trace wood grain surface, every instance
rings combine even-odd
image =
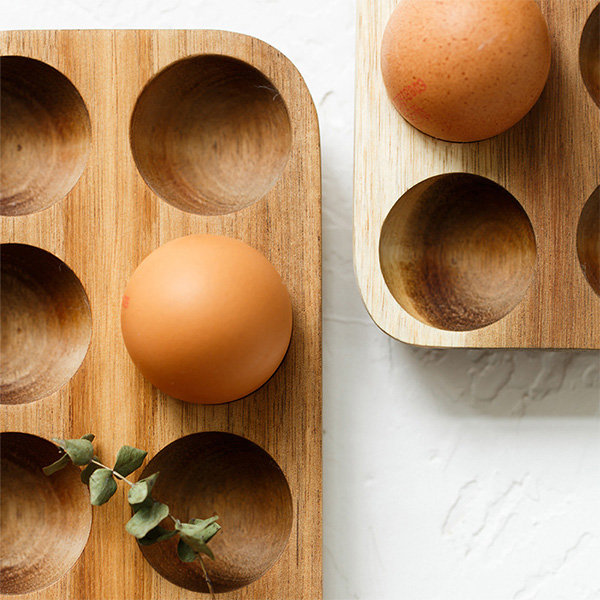
[[[243,35],[216,31],[21,31],[0,33],[1,54],[35,58],[57,69],[74,85],[88,109],[91,132],[83,173],[62,200],[41,193],[34,176],[28,187],[33,213],[10,212],[0,220],[1,242],[37,246],[62,260],[79,279],[88,298],[92,324],[91,343],[79,370],[62,388],[34,402],[28,402],[26,386],[0,406],[1,431],[25,432],[44,437],[77,437],[87,432],[95,432],[97,454],[108,463],[125,442],[148,450],[150,459],[174,440],[195,432],[213,431],[234,433],[260,445],[277,462],[290,487],[293,516],[288,544],[274,567],[252,584],[218,596],[225,599],[318,599],[321,595],[321,187],[319,131],[314,105],[301,75],[285,57],[267,44]],[[128,357],[120,332],[121,297],[128,278],[142,259],[161,244],[183,235],[207,232],[237,237],[263,252],[280,273],[292,297],[294,326],[291,345],[282,366],[260,390],[242,400],[219,406],[189,405],[163,395],[142,378]],[[136,101],[151,78],[177,60],[204,54],[235,58],[211,59],[211,78],[225,72],[224,94],[243,94],[225,110],[246,110],[253,121],[244,130],[256,133],[254,144],[270,143],[273,138],[259,115],[270,110],[265,92],[274,106],[277,127],[289,115],[289,139],[270,150],[256,168],[239,168],[219,184],[214,163],[181,176],[195,182],[197,195],[181,188],[178,193],[156,184],[156,162],[147,161],[145,176],[169,203],[152,191],[136,167],[130,145],[130,121]],[[123,527],[130,514],[123,489],[109,504],[95,509],[89,541],[74,567],[48,587],[23,597],[33,600],[180,600],[197,597],[196,593],[167,581],[152,568]],[[85,119],[78,105],[71,116],[59,116],[28,101],[25,93],[16,120],[40,113],[47,123],[36,135],[12,136],[2,150],[4,163],[16,151],[39,157],[39,147],[29,154],[29,145],[42,143],[51,154],[44,165],[58,169],[61,153],[71,153],[68,174],[58,172],[54,189],[65,190],[86,151]],[[44,308],[55,329],[67,335],[38,340],[47,350],[47,361],[75,337],[81,342],[81,330],[56,322],[62,313],[85,314],[81,297],[57,284],[44,296],[43,281],[35,282],[35,268],[31,296]],[[22,364],[2,370],[2,385],[8,377],[14,390],[20,367],[32,378],[28,352],[22,352]],[[160,110],[153,130],[158,142],[173,147],[177,137],[165,135]],[[146,143],[139,144],[139,162],[145,162],[153,148]],[[74,119],[79,123],[73,143],[63,138]],[[174,155],[161,168],[179,169],[181,159]],[[272,86],[252,93],[251,85],[264,80]],[[43,355],[35,354],[36,367],[44,375]],[[54,300],[77,298],[51,311]],[[230,154],[241,150],[232,143],[225,148],[234,169]],[[219,115],[220,105],[214,98],[208,109]],[[25,173],[28,159],[13,162]],[[178,110],[176,96],[170,99],[169,110]],[[272,501],[274,519],[279,513],[280,503]],[[37,318],[22,316],[26,325]],[[69,545],[68,527],[62,543]],[[219,129],[218,118],[209,127]],[[12,132],[20,123],[8,123]],[[146,112],[148,120],[158,115]]]
[[[354,258],[356,275],[366,307],[377,325],[392,337],[411,344],[435,347],[573,348],[585,349],[600,348],[600,296],[583,273],[597,272],[600,254],[597,242],[600,223],[594,221],[594,210],[582,211],[600,182],[600,113],[584,82],[580,68],[580,38],[597,0],[541,0],[540,5],[548,23],[552,41],[552,64],[548,83],[538,103],[524,119],[502,135],[478,143],[456,144],[433,139],[413,128],[396,112],[387,96],[380,73],[380,47],[383,31],[397,0],[358,0],[356,85],[354,212]],[[432,177],[455,173],[480,175],[504,187],[489,203],[467,207],[463,196],[472,192],[472,178],[462,176],[450,215],[425,205]],[[590,86],[589,70],[597,69],[596,44],[585,36],[581,59]],[[505,191],[524,208],[526,215],[519,214],[518,206],[502,200]],[[486,230],[491,243],[475,239],[472,232]],[[414,192],[397,201],[416,184],[423,184],[418,201]],[[442,177],[443,195],[457,181]],[[580,263],[577,247],[584,248],[587,264]],[[467,276],[455,277],[455,265],[459,264]],[[423,249],[436,247],[439,251],[436,257]],[[536,241],[531,247],[529,220]],[[412,265],[401,273],[402,263]],[[581,225],[581,219],[593,221]]]

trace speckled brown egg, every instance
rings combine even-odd
[[[289,294],[279,274],[263,254],[239,240],[221,236],[207,235],[192,235],[171,241],[152,252],[135,270],[126,288],[122,302],[121,323],[124,342],[134,363],[149,381],[168,395],[192,403],[215,404],[234,400],[252,393],[271,377],[283,359],[290,341],[292,325],[292,309]]]
[[[539,98],[548,77],[551,57],[550,39],[546,21],[535,0],[402,0],[393,13],[385,30],[382,43],[381,65],[384,83],[395,107],[407,121],[426,134],[448,141],[465,142],[481,140],[494,136],[510,128],[527,114]]]

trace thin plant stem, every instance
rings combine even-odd
[[[207,572],[203,559],[200,555],[198,555],[198,559],[200,563],[207,586],[212,600],[215,600],[215,595],[211,580],[210,579]]]
[[[201,566],[203,573],[211,598],[211,600],[215,600],[214,589],[203,560],[199,553],[197,556]],[[96,459],[92,459],[91,462],[102,468],[108,469],[112,471],[115,476],[126,483],[132,488],[134,484],[130,482],[127,478],[121,475],[117,472],[111,469]],[[168,516],[175,524],[179,521],[169,512]]]
[[[215,600],[215,596],[214,589],[206,568],[202,557],[199,552],[196,557],[199,561],[203,572],[204,578],[208,588],[211,600]],[[90,462],[101,468],[111,471],[114,476],[127,484],[132,488],[135,484],[131,482],[124,476],[123,476],[113,469],[105,465],[94,457]],[[169,513],[168,516],[176,526],[179,521]]]
[[[134,484],[129,481],[128,479],[117,472],[115,470],[111,469],[97,460],[92,458],[91,462],[102,468],[108,469],[108,470],[112,471],[113,475],[126,483],[132,488]]]

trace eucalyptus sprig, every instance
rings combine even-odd
[[[128,499],[134,514],[125,526],[127,532],[134,536],[141,545],[150,545],[179,535],[177,553],[180,560],[184,562],[199,560],[210,593],[214,598],[214,590],[203,561],[202,554],[214,560],[214,555],[208,544],[221,528],[217,521],[220,517],[216,516],[205,519],[192,519],[188,522],[182,522],[171,515],[167,505],[157,501],[150,494],[159,474],[158,472],[134,483],[126,478],[141,466],[148,452],[127,445],[121,446],[112,469],[103,464],[95,454],[92,443],[95,437],[93,434],[86,434],[79,439],[52,439],[63,453],[57,461],[43,468],[45,475],[51,475],[67,466],[70,462],[79,467],[84,467],[81,471],[81,481],[89,487],[91,505],[98,506],[104,504],[117,492],[117,479],[129,484]],[[170,518],[174,524],[174,529],[168,529],[159,525],[165,518]]]

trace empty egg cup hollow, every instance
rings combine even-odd
[[[66,384],[79,368],[87,352],[91,337],[92,327],[91,311],[85,290],[74,272],[53,254],[39,248],[22,244],[0,244],[1,281],[0,285],[1,303],[0,402],[4,404],[18,404],[31,402],[50,395]]]
[[[596,293],[600,296],[600,185],[594,191],[584,206],[579,222],[577,233],[577,248],[579,260],[583,271],[589,283]]]
[[[1,484],[0,571],[0,594],[23,594],[40,590],[55,582],[66,574],[78,560],[88,540],[92,518],[91,508],[86,487],[81,484],[79,470],[70,466],[50,476],[43,475],[42,468],[57,460],[60,456],[57,447],[48,440],[26,433],[9,432],[0,434],[1,458],[0,480]]]
[[[291,494],[285,475],[270,455],[257,445],[244,438],[224,432],[201,432],[181,438],[168,445],[149,462],[140,477],[145,477],[158,471],[160,475],[153,490],[153,497],[169,506],[172,514],[182,521],[218,515],[222,530],[209,542],[216,559],[203,561],[216,593],[230,591],[250,584],[265,574],[277,560],[287,545],[293,522],[293,507]],[[182,563],[176,555],[176,537],[163,542],[150,546],[139,546],[144,557],[157,572],[175,585],[197,592],[208,592],[200,562]],[[163,526],[173,528],[171,520],[164,520]]]
[[[46,209],[69,193],[81,175],[86,164],[90,146],[91,132],[90,118],[82,97],[70,81],[56,69],[38,60],[20,56],[2,56],[0,60],[1,145],[0,214],[8,216],[26,215]]]
[[[584,82],[589,92],[596,104],[600,105],[600,3],[592,12],[585,25],[581,36],[579,52],[579,60],[581,72]]]
[[[533,279],[536,261],[536,244],[533,229],[527,214],[518,201],[503,187],[483,177],[465,173],[453,173],[436,176],[421,182],[407,191],[392,208],[382,227],[379,250],[382,273],[389,290],[399,304],[411,315],[427,325],[447,331],[470,331],[490,325],[505,316],[519,304]]]
[[[261,199],[275,184],[283,172],[290,153],[292,137],[289,115],[283,98],[271,82],[256,68],[238,59],[221,55],[200,55],[178,61],[157,74],[144,88],[137,102],[132,116],[130,134],[132,153],[139,172],[147,184],[159,197],[181,210],[202,215],[220,215],[238,211]]]

